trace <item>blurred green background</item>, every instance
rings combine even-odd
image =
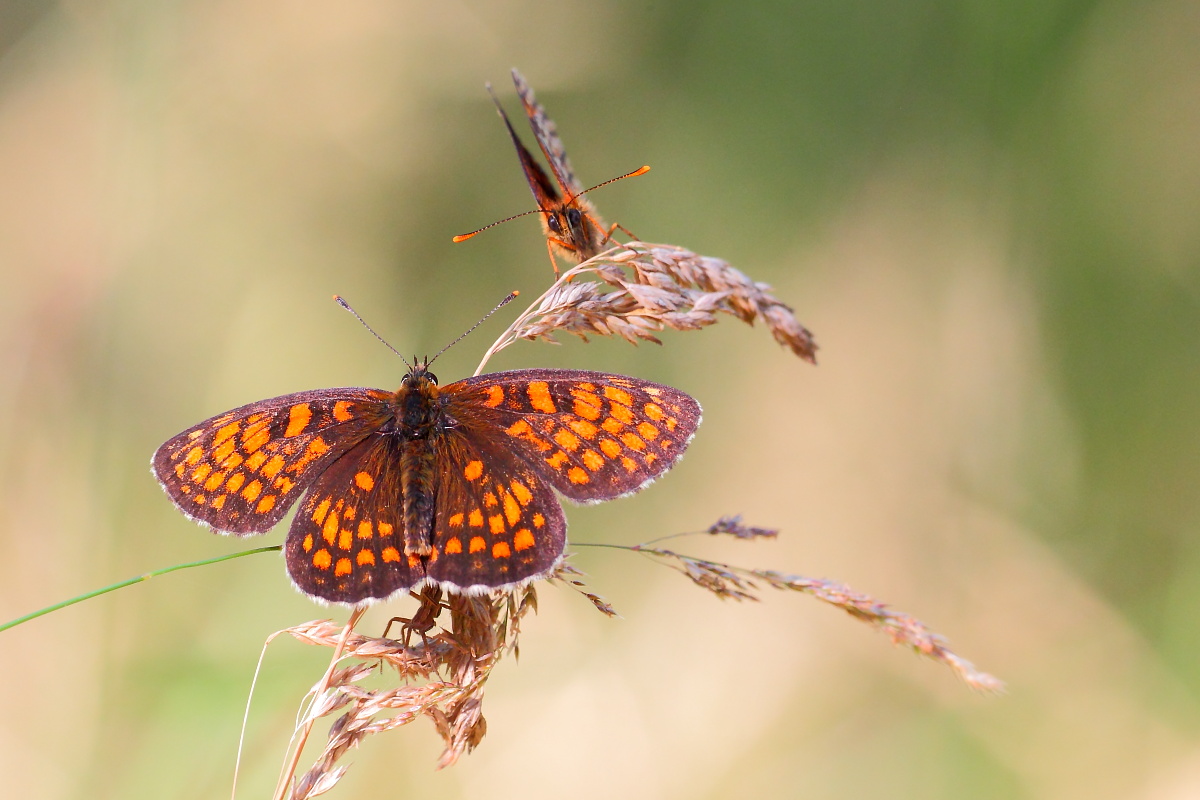
[[[777,543],[692,542],[691,553],[843,581],[924,619],[960,653],[1011,684],[1006,697],[983,698],[844,615],[799,596],[770,594],[762,604],[724,604],[663,569],[625,553],[584,548],[573,561],[624,616],[607,620],[573,592],[543,588],[540,616],[527,623],[519,662],[505,661],[488,687],[486,741],[453,770],[432,771],[441,743],[427,723],[367,741],[335,796],[580,797],[1194,798],[1200,795],[1200,413],[1200,8],[1192,0],[991,2],[540,3],[6,2],[0,4],[0,611],[4,619],[151,569],[283,540],[283,530],[244,542],[214,536],[178,515],[149,475],[149,456],[165,438],[221,410],[290,391],[348,385],[397,387],[404,368],[329,299],[340,292],[402,352],[435,353],[514,287],[535,297],[551,276],[536,221],[523,219],[456,246],[450,237],[529,207],[530,197],[483,81],[517,112],[507,70],[518,65],[554,118],[585,185],[651,163],[652,173],[597,192],[599,210],[642,236],[723,258],[778,289],[823,346],[815,370],[737,321],[637,348],[613,341],[512,346],[491,367],[566,366],[619,371],[680,386],[705,404],[705,425],[675,472],[635,498],[569,511],[572,540],[632,543],[734,514],[784,531]],[[292,591],[278,557],[261,556],[157,579],[0,634],[0,767],[7,797],[204,798],[227,795],[248,683],[266,635],[328,613]],[[263,797],[273,785],[296,708],[329,654],[287,639],[269,649],[250,718],[240,796]],[[497,318],[446,354],[436,369],[445,382],[468,374],[505,320]],[[365,630],[411,605],[372,610]]]

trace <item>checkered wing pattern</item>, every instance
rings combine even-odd
[[[435,445],[435,464],[438,477],[433,530],[433,553],[428,566],[429,579],[471,591],[509,585],[546,573],[558,563],[566,546],[566,523],[560,502],[540,468],[521,459],[493,429],[473,427],[468,423],[447,432]]]
[[[210,419],[168,440],[154,453],[152,470],[172,501],[184,514],[221,532],[243,535],[265,532],[279,521],[308,485],[332,462],[380,425],[388,393],[370,389],[349,388],[303,392],[253,403]]]
[[[300,591],[332,602],[353,603],[372,598],[384,598],[413,586],[425,579],[426,566],[419,556],[405,553],[401,452],[396,437],[375,433],[362,440],[326,468],[307,493],[294,518],[285,545],[285,558],[290,578]]]
[[[508,450],[518,455],[532,470],[569,499],[579,502],[598,502],[634,493],[667,471],[683,453],[701,421],[701,408],[693,398],[677,389],[629,377],[596,372],[567,370],[516,370],[473,377],[442,388],[448,415],[460,421],[474,439],[487,442],[487,451]]]

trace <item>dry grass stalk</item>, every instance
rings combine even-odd
[[[787,574],[772,570],[749,569],[689,556],[648,543],[627,548],[655,558],[689,578],[694,583],[723,599],[758,601],[759,582],[775,589],[802,592],[842,610],[890,636],[894,644],[906,646],[916,653],[948,666],[973,690],[992,693],[1003,691],[1004,683],[956,654],[946,646],[944,638],[933,632],[921,621],[907,614],[895,611],[868,595],[857,592],[838,582]],[[767,535],[775,535],[768,529],[743,528],[738,517],[725,517],[704,533],[729,533],[740,538],[753,538],[738,531],[765,531]]]
[[[817,346],[812,335],[796,318],[791,309],[772,294],[771,286],[753,280],[721,259],[701,256],[676,246],[632,242],[607,251],[567,271],[515,321],[488,350],[475,374],[479,374],[492,355],[520,339],[553,341],[555,332],[568,332],[586,340],[589,335],[618,336],[634,344],[641,340],[662,343],[654,334],[665,329],[693,330],[717,323],[720,314],[731,315],[747,323],[763,322],[778,342],[814,365]]]
[[[369,735],[397,728],[423,717],[431,719],[446,745],[437,763],[438,769],[451,765],[480,742],[487,729],[482,713],[483,690],[492,670],[508,651],[516,652],[522,616],[536,608],[536,591],[530,586],[516,592],[482,596],[442,595],[440,591],[428,588],[420,597],[420,606],[412,620],[406,620],[401,640],[352,634],[344,637],[344,627],[323,619],[283,630],[306,644],[334,648],[345,638],[339,666],[310,692],[311,704],[300,723],[303,728],[317,719],[342,712],[331,725],[325,745],[312,767],[293,785],[287,796],[295,800],[315,797],[331,789],[348,769],[338,764],[342,757]],[[393,671],[398,680],[392,688],[374,689],[361,686],[361,681],[380,670]],[[439,627],[437,621],[448,610],[450,622]]]

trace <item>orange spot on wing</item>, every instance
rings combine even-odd
[[[486,549],[486,545],[485,541],[482,537],[476,536],[477,537],[472,537],[469,543],[469,553],[475,553]]]
[[[237,434],[241,426],[240,422],[233,422],[219,429],[215,435],[212,444],[214,447],[222,444],[227,440]]]
[[[607,457],[611,458],[615,458],[619,456],[622,450],[621,445],[613,439],[605,438],[600,440],[599,444],[600,448]]]
[[[506,529],[503,516],[498,514],[496,515],[489,516],[488,520],[490,532],[494,535],[502,534]]]
[[[386,522],[377,522],[377,529],[380,536],[389,536],[393,534],[394,529],[393,524]]]
[[[604,457],[595,451],[589,449],[584,452],[581,457],[584,464],[588,469],[594,472],[599,470],[607,463]]]
[[[262,467],[261,472],[267,479],[272,479],[285,467],[285,462],[282,456],[276,454],[269,459],[266,464]]]
[[[285,476],[281,476],[275,480],[274,485],[281,493],[285,494],[291,490],[295,485],[294,481]]]
[[[373,528],[370,520],[365,520],[359,523],[357,535],[361,539],[368,539],[373,537]]]
[[[353,542],[353,531],[343,528],[339,530],[338,545],[339,549],[346,550],[350,550]]]
[[[628,432],[622,435],[621,440],[626,446],[633,450],[641,452],[645,448],[646,444],[641,438],[631,432]]]
[[[462,541],[457,537],[452,537],[445,544],[444,552],[448,554],[460,554],[462,551]]]
[[[407,563],[410,568],[416,568],[420,566],[420,556],[415,553],[409,553],[407,556]],[[431,563],[436,560],[437,551],[431,551],[430,558]]]
[[[349,558],[339,558],[335,567],[335,576],[340,576],[352,574],[352,565]]]
[[[659,430],[652,423],[644,421],[637,426],[638,433],[647,441],[653,441],[659,436]]]
[[[191,479],[197,483],[202,483],[212,471],[212,467],[208,462],[202,463],[192,472]]]
[[[373,552],[364,549],[358,552],[356,559],[357,564],[361,566],[368,566],[375,565],[376,561]]]
[[[249,471],[257,471],[267,459],[267,455],[265,451],[258,451],[260,452],[255,452],[246,460],[245,465]]]
[[[500,405],[504,399],[504,391],[502,387],[498,385],[490,385],[483,390],[488,394],[483,404],[488,407],[494,408]]]
[[[335,420],[339,422],[346,422],[354,417],[351,410],[352,404],[348,401],[343,400],[335,403],[332,413]]]
[[[520,517],[520,507],[516,499],[511,494],[505,493],[503,496],[503,502],[504,514],[509,526],[515,525]]]
[[[632,473],[638,470],[638,464],[632,459],[626,456],[627,457],[622,457],[622,465],[626,470],[628,472]]]
[[[248,453],[253,453],[270,441],[270,432],[267,424],[263,422],[250,427],[243,432],[242,441],[242,449]]]
[[[224,472],[213,472],[205,482],[204,485],[205,490],[211,492],[216,491],[223,483],[228,474]]]
[[[520,419],[508,427],[505,432],[515,437],[522,437],[532,432],[532,428],[526,420]],[[193,450],[201,450],[198,447]]]
[[[275,505],[277,500],[277,495],[265,495],[260,499],[256,508],[256,512],[260,514],[265,514],[271,511]]]
[[[319,525],[322,524],[329,509],[331,504],[331,498],[326,497],[314,510],[312,517],[313,522]]]
[[[601,426],[606,432],[614,435],[620,432],[624,426],[617,420],[611,417],[607,417],[604,421]]]
[[[673,417],[667,419],[666,423],[668,431],[674,432],[677,426],[677,420]]]
[[[468,524],[472,527],[483,527],[483,517],[480,509],[474,509],[468,513]]]
[[[453,514],[449,517],[448,522],[449,526],[454,527],[462,527],[464,520],[464,515],[461,511],[457,513]]]
[[[540,528],[544,526],[545,522],[544,516],[540,513],[535,513],[533,517],[533,521],[535,528]]]
[[[332,556],[328,551],[323,548],[315,553],[312,558],[313,565],[319,569],[326,570],[332,565]]]
[[[574,413],[585,420],[596,420],[602,415],[602,411],[599,406],[587,402],[577,397],[574,402],[573,407]]]
[[[221,462],[230,457],[236,451],[236,441],[230,438],[214,449],[212,453],[212,461]]]
[[[488,508],[495,508],[499,502],[496,496],[493,492],[490,491],[485,493],[484,498],[484,505]]]
[[[558,412],[549,393],[549,388],[547,383],[542,381],[534,381],[529,384],[527,388],[527,395],[531,405],[535,410],[551,414]]]
[[[394,547],[389,546],[383,549],[381,555],[384,562],[399,562],[401,559],[399,551]]]
[[[589,421],[582,419],[569,419],[567,424],[575,433],[584,438],[589,440],[595,437],[598,432],[598,428]]]
[[[332,544],[336,538],[340,525],[337,511],[335,510],[325,518],[322,528],[322,535],[326,542]]]
[[[314,545],[314,540],[311,533],[306,535],[302,543],[302,546],[305,552],[311,552]]]
[[[614,402],[626,406],[631,406],[633,402],[632,396],[627,392],[621,389],[616,388],[612,386],[605,386],[603,390],[604,396]]]
[[[644,456],[645,462],[648,466],[652,464],[657,460],[658,456],[653,453],[648,453]]]
[[[650,402],[644,405],[643,410],[648,418],[654,421],[660,421],[665,418],[665,413],[661,407],[655,403]]]
[[[224,470],[228,470],[233,469],[241,465],[244,459],[239,453],[234,452],[222,461],[219,467]]]
[[[224,505],[228,495],[222,494],[213,498],[211,502],[211,506],[215,509],[220,510]]]
[[[312,411],[311,406],[307,403],[301,403],[292,406],[289,410],[289,421],[284,435],[289,438],[300,435],[308,425],[312,417]]]
[[[465,478],[469,481],[477,480],[483,474],[483,465],[482,461],[476,460],[472,460],[465,466],[463,473]]]
[[[560,428],[553,436],[555,442],[565,450],[573,452],[577,450],[580,445],[580,439],[570,431],[564,428]]]
[[[632,422],[633,418],[633,412],[629,407],[613,402],[609,405],[611,416],[623,424],[628,424]]]
[[[573,467],[568,470],[567,475],[568,479],[573,483],[579,485],[588,483],[590,479],[586,472],[582,469],[578,467]]]
[[[526,505],[532,500],[533,495],[529,488],[515,480],[510,483],[510,488],[513,494],[522,507]]]
[[[492,552],[492,556],[497,559],[508,558],[511,556],[511,550],[509,546],[506,542],[498,542],[493,545]]]
[[[359,471],[354,477],[355,484],[363,491],[371,491],[374,487],[374,478],[368,473],[364,471]]]
[[[564,451],[558,451],[553,455],[545,460],[551,467],[557,469],[569,462],[569,458]]]
[[[259,480],[255,479],[242,490],[241,495],[247,502],[252,502],[256,500],[261,493],[263,488],[263,484]]]
[[[535,542],[535,538],[532,532],[528,529],[522,528],[515,533],[513,543],[515,550],[519,552],[534,546]]]

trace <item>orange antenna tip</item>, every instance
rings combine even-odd
[[[453,243],[458,243],[466,240],[476,235],[479,232],[477,231],[467,234],[455,235],[452,240]]]

